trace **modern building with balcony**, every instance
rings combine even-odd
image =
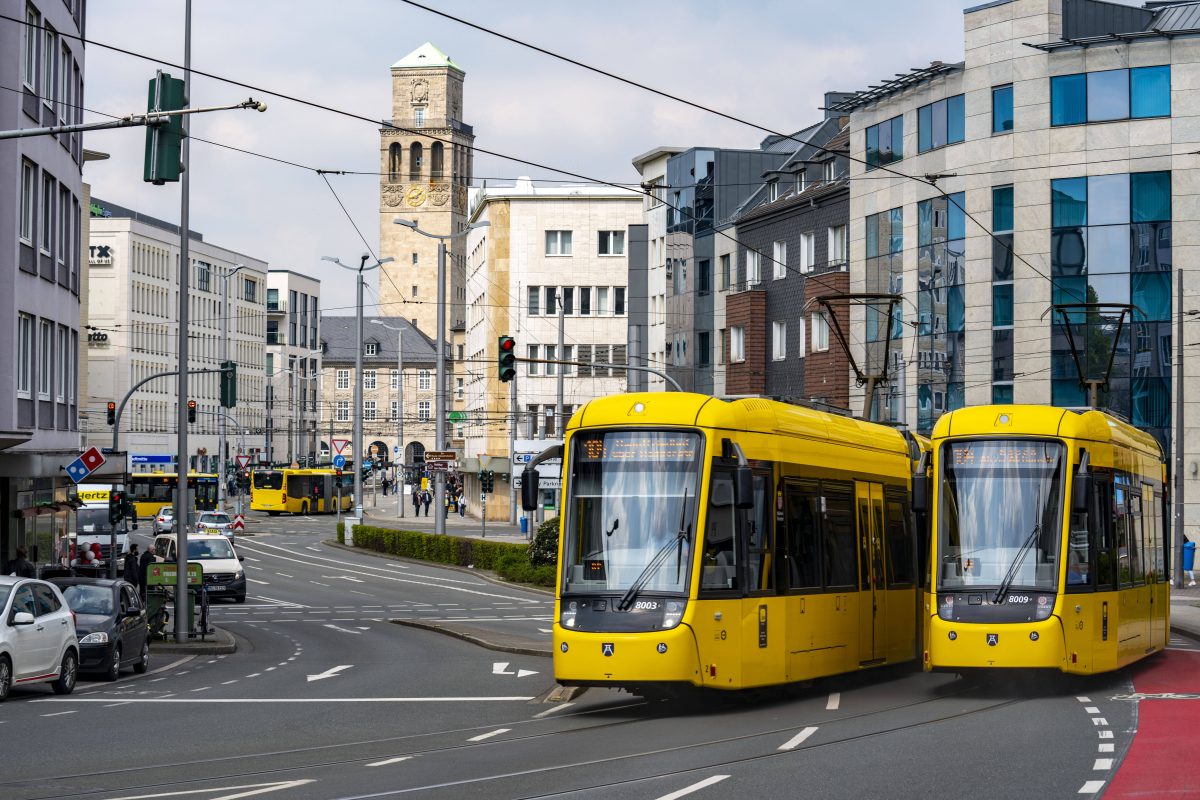
[[[266,320],[265,457],[268,463],[315,464],[320,455],[319,436],[321,372],[320,323],[320,280],[289,270],[271,269],[267,276]]]

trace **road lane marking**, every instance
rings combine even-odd
[[[270,585],[269,582],[255,579],[251,578],[247,578],[250,582],[255,584],[262,585]]]
[[[332,624],[325,624],[324,627],[325,627],[339,631],[356,635],[360,635],[362,634],[358,631],[340,627]]]
[[[120,702],[114,703],[104,706],[106,708],[112,708],[121,706],[127,704],[125,700]]]
[[[375,596],[371,594],[354,590],[350,590],[351,593],[357,594],[362,596],[374,598]]]
[[[254,562],[259,562],[262,560],[248,556],[246,556],[246,560]]]
[[[682,797],[708,787],[724,780],[730,777],[729,775],[715,775],[691,785],[657,798],[657,800],[677,800]]]
[[[249,674],[243,677],[250,679],[249,678],[259,677],[262,673],[257,672],[255,673]]]
[[[1084,703],[1088,703],[1092,702],[1090,698],[1085,696],[1077,696],[1076,698],[1078,702]]]
[[[1109,730],[1098,731],[1098,737],[1101,739],[1110,739],[1114,738],[1113,731]]]
[[[198,689],[189,690],[192,692],[197,692],[204,691],[212,687],[207,687],[196,688]]]
[[[341,672],[354,666],[352,665],[340,665],[328,669],[321,673],[307,675],[307,682],[311,682],[337,676]]]
[[[467,741],[472,742],[476,742],[483,741],[510,731],[512,729],[506,728],[500,728],[493,731],[469,738]]]
[[[840,692],[835,692],[830,694],[827,701],[826,710],[838,710],[840,705]]]
[[[1099,708],[1094,706],[1089,706],[1084,709],[1086,713],[1091,714],[1100,714],[1101,712]]]
[[[237,683],[239,679],[233,679],[228,681],[222,682],[221,686],[222,685],[229,685],[235,683]]]
[[[1094,726],[1107,726],[1108,724],[1107,720],[1102,717],[1091,717],[1091,722],[1092,720]]]
[[[1078,794],[1094,794],[1100,791],[1104,787],[1105,781],[1088,781],[1079,789]]]
[[[310,581],[312,580],[308,581],[312,584],[320,586],[327,588],[331,587],[330,586],[329,584],[323,583],[316,581]]]
[[[293,578],[294,576],[280,572],[276,572],[275,574],[282,577],[289,578]]]
[[[572,702],[565,702],[537,714],[533,715],[533,719],[540,719],[572,706],[576,704]]]
[[[289,781],[208,788],[202,789],[186,790],[112,798],[109,800],[149,800],[153,798],[161,798],[222,792],[235,791],[235,794],[227,794],[211,798],[208,800],[235,800],[296,787],[315,782],[314,778]]]
[[[776,749],[784,751],[792,750],[802,743],[819,729],[814,726],[810,726],[805,728],[782,745]]]
[[[1098,745],[1098,752],[1105,753],[1113,753],[1115,750],[1115,743],[1102,743]]]
[[[409,756],[403,756],[401,757],[396,757],[366,764],[367,767],[374,767],[385,766],[409,760],[413,757]]]
[[[58,712],[40,715],[46,717],[52,717],[64,715],[68,714],[77,713],[76,711],[67,711],[63,712]]]
[[[477,697],[455,696],[441,696],[437,697],[357,697],[335,698],[179,698],[170,697],[152,698],[131,698],[125,702],[151,704],[160,703],[183,704],[299,704],[328,703],[400,703],[479,702],[521,702],[526,703],[535,698],[531,696],[483,696]],[[109,698],[68,697],[48,698],[28,701],[32,703],[109,703]]]
[[[1108,758],[1097,758],[1094,763],[1093,770],[1110,770],[1114,759]]]

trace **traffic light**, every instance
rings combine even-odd
[[[494,489],[494,471],[490,470],[486,470],[480,472],[481,490],[485,493],[492,493]]]
[[[187,417],[189,423],[196,423],[197,404],[195,400],[189,400],[187,404]]]
[[[179,180],[182,169],[182,140],[185,135],[182,115],[173,115],[157,123],[146,125],[144,180],[158,185]],[[173,111],[185,108],[187,103],[183,80],[174,78],[160,70],[149,82],[148,103],[147,112]]]
[[[138,530],[138,521],[136,507],[132,501],[125,497],[122,507],[123,515],[129,522],[129,528],[132,530]]]
[[[516,369],[515,340],[510,336],[499,336],[498,341],[498,373],[500,382],[510,382],[516,377]]]
[[[221,362],[220,393],[220,406],[227,408],[232,408],[236,406],[237,399],[236,394],[236,362],[229,360]]]
[[[116,403],[110,400],[107,404],[107,424],[114,427],[116,420]]]
[[[120,522],[124,516],[126,508],[126,500],[124,491],[115,491],[110,492],[109,499],[108,518],[111,525],[115,525]]]

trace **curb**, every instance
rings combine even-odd
[[[211,641],[201,641],[182,643],[151,641],[151,653],[193,655],[226,655],[235,653],[237,649],[236,639],[232,634],[220,628],[214,628],[214,633]]]
[[[451,628],[440,624],[423,621],[396,619],[389,619],[389,623],[435,632],[457,638],[493,651],[502,652],[513,654],[549,658],[552,654],[551,648],[539,649],[514,645],[507,645],[489,641],[480,637]]]

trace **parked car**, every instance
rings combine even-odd
[[[219,533],[228,538],[232,542],[234,538],[233,520],[227,513],[216,511],[207,511],[200,514],[197,524],[197,531],[201,533]]]
[[[0,701],[5,700],[13,686],[49,683],[56,694],[69,694],[74,690],[78,674],[79,656],[74,615],[57,587],[45,581],[0,575]]]
[[[118,678],[123,667],[130,667],[137,673],[146,673],[149,663],[149,647],[147,613],[136,587],[123,580],[70,577],[49,580],[59,588],[67,604],[76,615],[76,631],[79,643],[79,670],[86,673],[100,673],[107,680],[112,681]]]
[[[237,554],[232,544],[222,535],[200,533],[187,539],[188,550],[187,557],[189,563],[195,562],[201,565],[205,590],[211,598],[228,597],[239,603],[245,602],[247,583],[241,563],[245,557]],[[176,562],[178,555],[175,534],[165,534],[157,536],[154,543],[157,561]]]

